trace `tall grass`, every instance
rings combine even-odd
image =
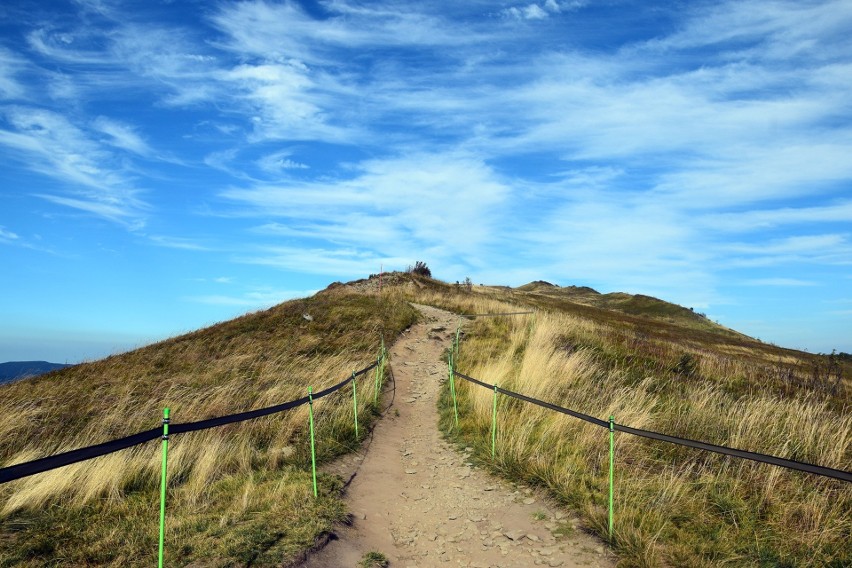
[[[539,312],[534,316],[502,318],[502,322],[475,321],[461,347],[460,371],[487,382],[605,419],[610,415],[627,425],[843,469],[852,464],[852,417],[818,396],[787,397],[766,392],[734,393],[722,386],[725,377],[709,376],[700,381],[673,375],[670,368],[647,369],[638,350],[634,359],[612,364],[620,345],[606,340],[613,330],[605,325],[564,314]],[[852,487],[842,482],[618,433],[616,437],[616,486],[614,546],[620,556],[619,566],[852,566]],[[608,467],[608,434],[607,430],[507,397],[499,397],[497,454],[492,466],[506,474],[546,486],[558,497],[583,513],[590,529],[607,538],[606,494]],[[490,461],[491,391],[459,380],[461,439],[477,447],[483,460]],[[443,425],[448,431],[451,425],[444,396]]]
[[[333,384],[376,359],[382,337],[387,343],[416,320],[416,313],[397,291],[385,294],[382,300],[345,290],[332,290],[125,354],[3,387],[0,391],[0,460],[4,466],[104,441],[157,426],[165,406],[170,407],[173,423],[188,422],[272,405],[305,396],[309,385],[316,391]],[[313,544],[314,537],[344,515],[331,478],[321,477],[321,499],[313,499],[307,436],[308,408],[303,406],[285,412],[224,427],[172,436],[169,454],[169,529],[166,548],[173,566],[204,558],[215,564],[278,565]],[[160,445],[151,443],[1,485],[0,566],[39,566],[50,564],[149,566],[156,552]],[[322,460],[356,447],[350,387],[315,402],[318,459]],[[359,415],[364,429],[379,411],[373,404],[374,374],[359,378]]]

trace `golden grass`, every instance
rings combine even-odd
[[[629,359],[614,366],[612,354],[623,345],[606,325],[565,314],[540,312],[535,315],[474,322],[462,344],[459,370],[486,382],[605,419],[611,414],[622,424],[843,469],[852,463],[852,417],[816,395],[789,397],[757,390],[752,396],[734,395],[724,388],[724,376],[709,376],[697,381],[673,376],[667,365],[645,368],[640,380]],[[619,566],[708,566],[731,565],[847,566],[851,561],[852,487],[842,482],[618,433],[616,437],[616,497],[614,545],[621,557]],[[607,430],[504,396],[499,396],[497,454],[492,463],[501,472],[546,486],[557,496],[584,513],[590,529],[607,537],[606,493],[608,466]],[[474,444],[488,462],[493,391],[458,380],[462,436],[466,444]],[[451,428],[444,396],[444,428]],[[648,356],[637,350],[633,364]]]
[[[345,290],[332,290],[137,350],[0,389],[0,462],[9,465],[105,441],[158,426],[165,406],[169,406],[173,425],[286,402],[332,385],[375,360],[382,337],[388,344],[417,317],[400,292],[389,291],[382,300]],[[217,564],[279,565],[297,552],[311,545],[315,536],[344,514],[334,489],[338,481],[321,476],[320,499],[312,498],[306,405],[285,412],[208,430],[171,436],[169,451],[169,536],[167,549],[172,565],[206,558]],[[0,566],[60,564],[131,566],[150,566],[156,547],[161,444],[154,442],[0,485]],[[351,386],[314,402],[318,459],[322,461],[356,447]],[[359,422],[364,432],[378,412],[373,403],[375,373],[358,378]]]

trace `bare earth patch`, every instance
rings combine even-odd
[[[614,561],[601,542],[577,528],[580,521],[552,504],[532,489],[503,481],[474,466],[466,454],[455,451],[437,429],[437,397],[446,375],[446,363],[441,359],[451,341],[458,319],[454,314],[426,306],[418,306],[426,320],[412,327],[390,350],[396,389],[392,406],[373,431],[372,438],[357,455],[345,457],[328,468],[348,479],[355,474],[345,496],[354,520],[350,527],[340,527],[335,539],[307,559],[303,568],[354,568],[368,552],[384,553],[392,567],[462,566],[467,567],[613,567]]]

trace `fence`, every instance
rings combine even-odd
[[[213,428],[275,414],[308,404],[309,410],[311,461],[314,497],[318,496],[316,469],[313,402],[335,392],[352,382],[353,410],[356,440],[358,436],[358,420],[357,377],[366,374],[375,369],[375,382],[374,403],[383,385],[385,364],[387,359],[383,338],[377,360],[365,368],[354,372],[338,383],[314,394],[309,386],[307,396],[268,407],[194,422],[170,424],[170,408],[164,408],[161,428],[155,428],[110,441],[3,468],[0,468],[0,484],[30,476],[109,454],[160,438],[162,442],[162,458],[160,496],[160,525],[158,560],[159,568],[163,567],[166,506],[168,443],[170,436]]]
[[[492,459],[496,453],[497,395],[501,394],[585,421],[609,430],[609,484],[608,507],[608,531],[611,539],[613,530],[614,456],[614,433],[618,431],[633,435],[754,461],[840,480],[852,483],[852,472],[830,468],[764,454],[682,438],[652,431],[635,428],[616,423],[611,415],[607,421],[499,387],[495,384],[491,385],[455,370],[455,362],[458,356],[459,348],[460,329],[457,329],[452,348],[448,355],[448,381],[453,402],[454,424],[458,428],[458,406],[455,382],[456,377],[490,390],[494,392],[492,411],[491,438],[491,447]],[[513,314],[476,314],[481,316],[490,315],[517,315]]]

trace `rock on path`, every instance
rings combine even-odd
[[[437,397],[447,371],[442,356],[451,343],[458,319],[454,314],[426,306],[417,306],[425,317],[402,336],[390,350],[396,385],[394,406],[376,426],[372,441],[357,455],[347,457],[328,467],[348,479],[355,472],[345,498],[355,521],[348,527],[341,527],[327,546],[309,556],[302,568],[355,568],[368,551],[382,552],[394,567],[462,566],[467,567],[611,567],[615,564],[600,542],[577,529],[578,520],[557,509],[530,488],[509,483],[492,476],[470,463],[468,452],[458,453],[444,440],[437,428]]]

